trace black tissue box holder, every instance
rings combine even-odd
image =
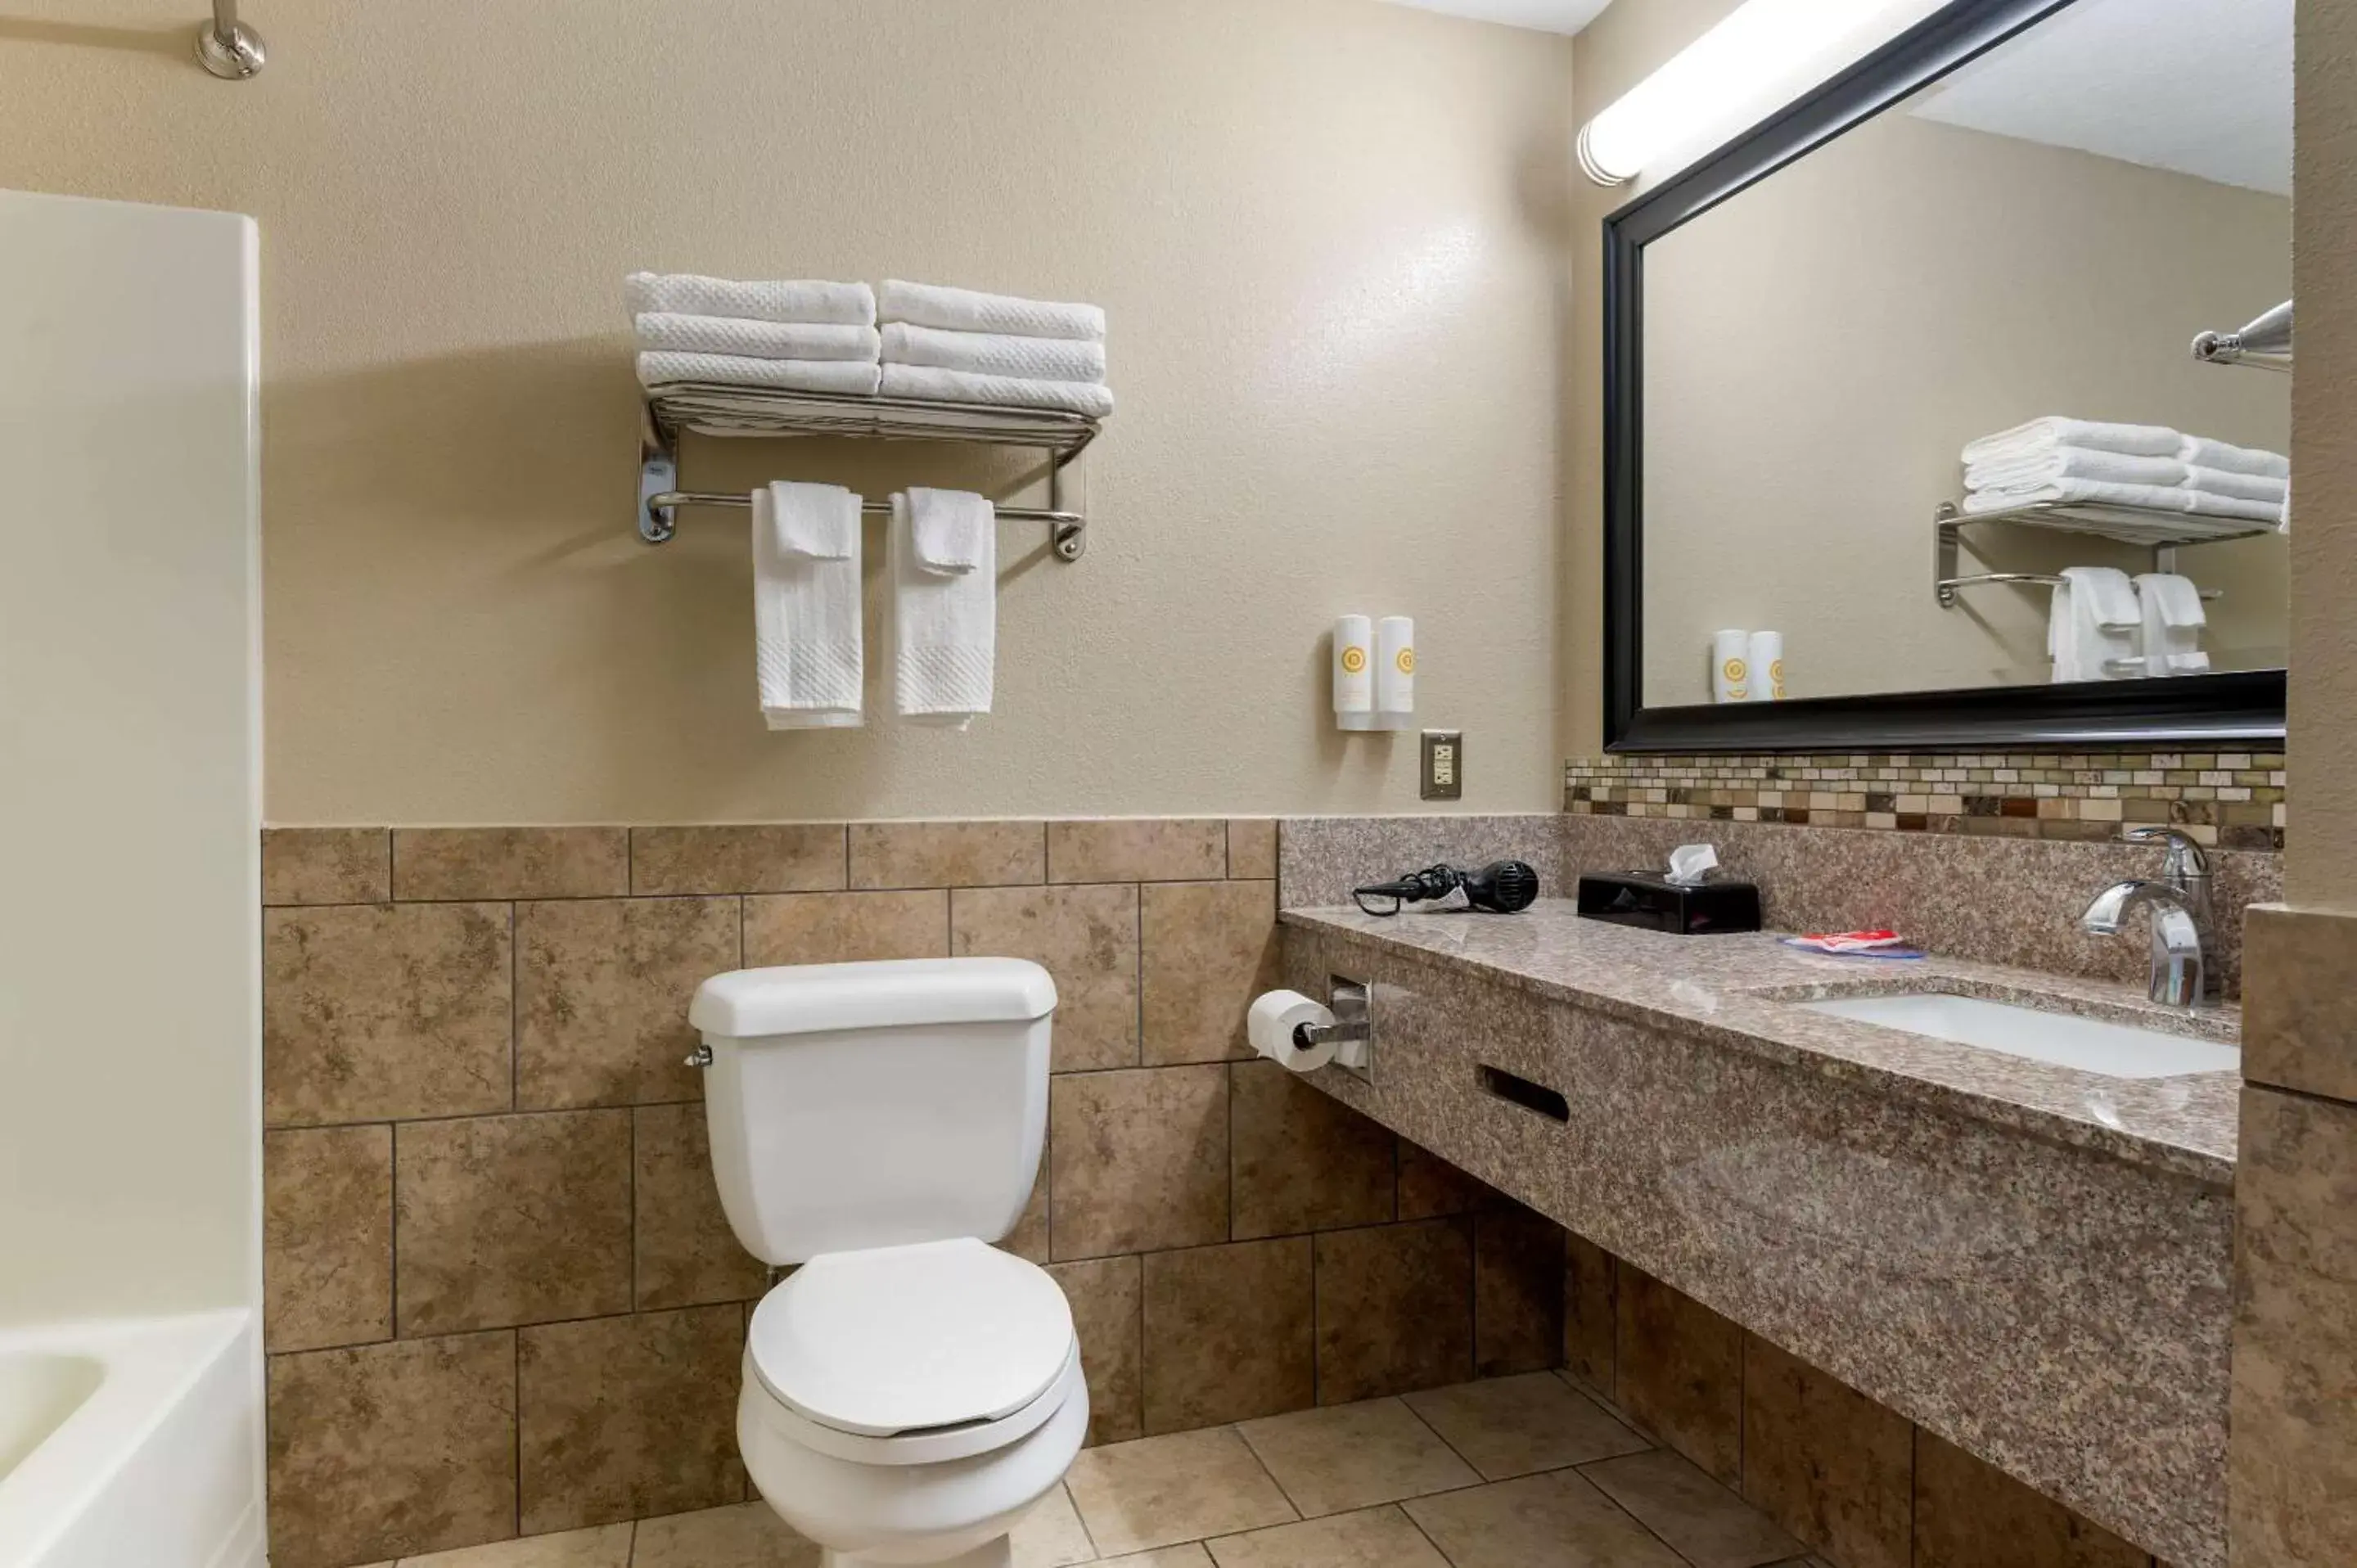
[[[1757,885],[1738,881],[1709,881],[1691,886],[1675,883],[1658,873],[1626,872],[1585,874],[1578,878],[1577,911],[1580,917],[1673,934],[1690,935],[1756,932],[1761,929],[1760,902]]]

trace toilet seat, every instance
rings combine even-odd
[[[968,1237],[946,1240],[820,1255],[770,1292],[755,1309],[748,1337],[745,1367],[808,1447],[874,1463],[913,1463],[983,1451],[1011,1442],[1048,1419],[1078,1373],[1078,1350],[1069,1305],[1054,1281],[1038,1266]]]

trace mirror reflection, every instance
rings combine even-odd
[[[2289,469],[2290,242],[2292,0],[2081,0],[1652,242],[1644,252],[1643,702],[1646,707],[2079,682],[2143,681],[2285,663]]]

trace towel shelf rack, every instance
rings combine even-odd
[[[663,543],[674,536],[678,508],[688,506],[747,507],[751,497],[678,489],[677,453],[681,435],[691,433],[734,436],[794,436],[936,441],[1038,449],[1048,456],[1048,506],[1042,509],[1001,507],[996,513],[1001,520],[1046,523],[1056,558],[1074,562],[1085,553],[1087,516],[1062,505],[1062,472],[1097,437],[1100,422],[1073,413],[771,389],[705,382],[673,382],[646,389],[640,446],[639,534],[648,544]],[[870,515],[889,512],[886,502],[866,502],[863,510]]]
[[[2177,550],[2188,545],[2255,537],[2280,532],[2276,524],[2104,504],[2040,502],[2001,510],[1966,514],[1955,502],[1942,502],[1934,512],[1934,553],[1932,585],[1937,602],[1943,609],[1955,607],[1959,589],[1995,584],[2059,586],[2063,579],[2052,574],[2007,572],[1960,575],[1960,530],[1968,524],[2007,522],[2093,535],[2152,550],[2153,572],[2175,573]],[[2204,592],[2205,600],[2219,597],[2215,592]]]

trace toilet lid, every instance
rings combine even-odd
[[[1042,1394],[1063,1370],[1075,1337],[1069,1306],[1060,1288],[1043,1269],[969,1238],[815,1256],[760,1302],[751,1319],[748,1348],[752,1368],[772,1396],[813,1421],[845,1433],[878,1436],[1008,1416]]]

